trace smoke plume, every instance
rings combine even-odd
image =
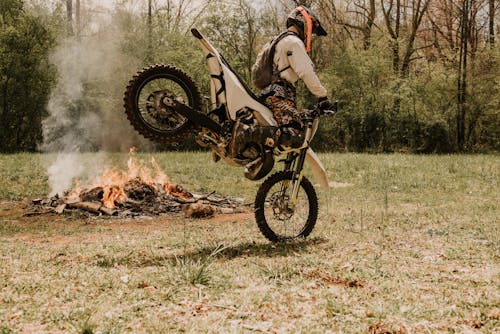
[[[48,171],[51,194],[61,193],[70,187],[74,179],[87,175],[95,174],[105,166],[107,160],[101,155],[83,155],[82,152],[127,151],[130,146],[148,146],[147,142],[138,136],[129,124],[123,111],[122,96],[128,80],[139,69],[139,61],[123,53],[120,43],[122,36],[112,18],[106,16],[89,23],[92,29],[80,38],[70,37],[61,41],[52,56],[51,61],[57,67],[58,81],[53,90],[47,107],[49,115],[43,122],[43,134],[44,140],[40,148],[45,152],[56,152],[48,163]],[[97,160],[89,163],[89,157]]]

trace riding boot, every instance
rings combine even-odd
[[[260,146],[263,145],[269,148],[273,148],[277,145],[280,135],[280,131],[278,127],[268,126],[249,125],[238,122],[233,132],[231,148],[231,154],[234,156],[241,154],[250,143],[254,143]]]
[[[286,147],[297,148],[301,146],[304,142],[304,133],[303,129],[300,129],[296,127],[282,127],[281,130],[281,134],[279,138],[279,145]]]

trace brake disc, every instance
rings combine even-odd
[[[272,206],[273,212],[276,219],[284,221],[288,220],[293,216],[294,212],[293,208],[289,208],[289,196],[285,195],[275,194],[274,196],[273,194]]]

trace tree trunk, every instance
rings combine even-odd
[[[468,17],[470,9],[470,0],[463,0],[462,4],[461,21],[461,34],[459,56],[458,76],[457,99],[456,129],[456,137],[458,149],[462,151],[464,149],[465,141],[465,126],[466,104],[467,74],[468,39],[470,30],[469,27]]]
[[[366,17],[367,21],[362,29],[363,35],[363,46],[364,50],[368,50],[370,48],[371,44],[371,35],[373,26],[375,21],[376,11],[375,0],[369,0],[369,8],[367,12],[365,8],[366,13]]]
[[[10,126],[9,116],[10,114],[8,96],[9,98],[8,91],[10,77],[6,77],[3,88],[2,105],[1,122],[0,129],[3,131],[0,131],[0,152],[4,152],[8,150],[10,145],[9,142],[9,138],[11,133]]]
[[[400,62],[399,57],[399,42],[400,33],[399,35],[400,30],[401,10],[401,5],[400,0],[396,0],[396,14],[395,31],[395,35],[393,39],[393,64],[395,73],[399,73],[399,66]]]
[[[67,18],[67,32],[69,36],[72,36],[73,34],[73,11],[72,0],[66,0]]]
[[[76,36],[78,41],[80,41],[81,35],[81,23],[80,0],[75,0],[75,10],[76,32]]]
[[[152,62],[153,44],[153,40],[152,33],[153,35],[152,22],[152,0],[148,0],[148,14],[147,19],[148,39],[148,43],[146,59],[147,62]]]
[[[495,24],[494,20],[495,16],[495,0],[489,0],[489,42],[492,49],[494,47],[495,39]]]
[[[410,35],[407,42],[406,51],[403,58],[401,68],[401,77],[409,77],[409,72],[411,58],[414,52],[414,44],[417,37],[417,33],[421,24],[424,14],[426,13],[429,1],[422,0],[418,0],[416,4],[413,9],[411,29]]]

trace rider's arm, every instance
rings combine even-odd
[[[289,63],[291,67],[296,73],[299,78],[304,82],[306,86],[312,94],[319,98],[325,97],[327,96],[327,92],[326,88],[322,85],[318,77],[315,72],[314,66],[311,60],[306,51],[304,44],[298,38],[294,38],[294,42],[289,44],[288,52],[287,54]]]

